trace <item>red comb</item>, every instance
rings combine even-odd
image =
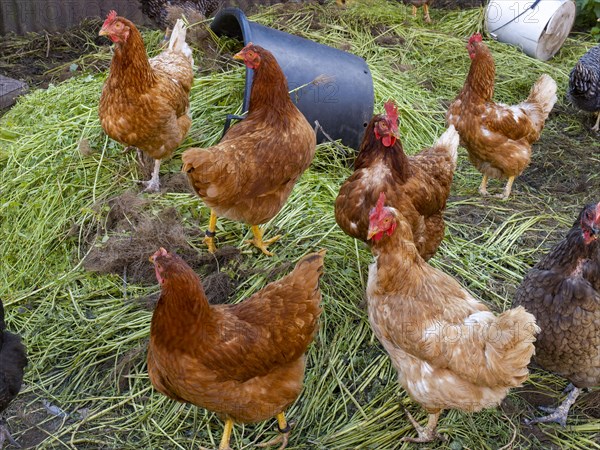
[[[103,26],[110,24],[115,21],[117,17],[117,13],[115,10],[111,10],[108,14]]]
[[[376,206],[376,210],[378,213],[383,211],[385,204],[386,197],[385,192],[381,192],[378,199]]]
[[[393,100],[388,100],[384,105],[385,110],[387,118],[393,123],[397,123],[398,119],[398,112],[397,107]]]
[[[477,42],[482,42],[482,35],[479,33],[474,33],[470,38],[468,42],[471,44]]]
[[[167,250],[162,247],[160,247],[152,256],[151,258],[155,258],[159,256],[168,256],[168,254]]]

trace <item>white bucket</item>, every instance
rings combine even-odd
[[[488,33],[496,40],[518,46],[528,55],[543,61],[547,60],[556,54],[564,42],[572,27],[575,19],[576,9],[574,2],[570,0],[540,0],[534,8],[530,8],[535,2],[531,0],[490,0],[485,12],[485,20]]]

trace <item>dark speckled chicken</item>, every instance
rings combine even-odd
[[[528,423],[545,422],[557,422],[565,426],[569,409],[583,388],[600,385],[600,240],[600,203],[586,206],[581,212],[567,236],[559,243],[537,264],[528,272],[516,294],[514,305],[522,305],[535,316],[542,332],[537,336],[535,362],[543,368],[566,378],[572,383],[573,388],[564,402],[548,416],[534,419]]]
[[[0,415],[8,407],[10,403],[17,395],[21,387],[24,372],[24,368],[27,364],[26,350],[19,336],[6,331],[6,326],[4,320],[4,309],[2,301],[0,299]],[[0,450],[5,440],[17,445],[10,435],[5,425],[4,420],[0,417]]]
[[[171,20],[170,14],[176,10],[184,14],[190,21],[198,13],[207,18],[216,11],[224,1],[220,0],[140,0],[142,12],[156,23],[159,27],[164,28],[173,24],[175,20]]]
[[[214,15],[219,10],[226,7],[237,7],[246,12],[256,6],[266,6],[281,3],[300,3],[308,0],[139,0],[144,14],[155,22],[161,28],[171,27],[177,18],[180,18],[182,14],[192,23]],[[322,4],[326,0],[316,0]]]
[[[582,56],[570,73],[568,90],[567,95],[570,101],[577,107],[582,110],[596,113],[598,117],[592,131],[599,131],[600,123],[600,45],[591,49]]]

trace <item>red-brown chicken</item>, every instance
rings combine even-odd
[[[229,449],[230,436],[234,422],[248,423],[266,420],[276,415],[281,433],[277,440],[259,446],[272,445],[277,441],[283,441],[281,448],[286,446],[290,429],[284,414],[285,409],[296,400],[302,390],[305,364],[305,352],[317,330],[321,299],[319,280],[323,269],[324,251],[307,255],[300,260],[290,274],[268,285],[247,299],[237,304],[209,305],[199,278],[181,258],[161,248],[151,257],[162,292],[152,318],[148,354],[148,371],[152,383],[157,390],[175,400],[194,404],[214,412],[225,421],[225,429],[219,450]]]
[[[556,100],[557,83],[549,76],[545,74],[538,79],[532,88],[528,98],[518,105],[510,106],[493,102],[495,75],[495,62],[488,48],[483,42],[481,34],[475,34],[469,39],[467,47],[471,61],[470,70],[462,90],[450,106],[446,115],[447,123],[455,126],[460,135],[461,144],[468,152],[470,161],[484,175],[479,190],[482,195],[488,195],[487,190],[488,178],[508,178],[504,191],[499,197],[506,199],[510,194],[515,177],[521,174],[531,160],[531,145],[539,139],[546,120]]]
[[[410,225],[397,209],[385,206],[385,194],[382,193],[376,205],[370,213],[368,237],[373,240],[371,248],[376,260],[369,268],[367,295],[369,319],[375,334],[389,355],[398,375],[398,380],[413,400],[421,404],[429,414],[428,426],[422,427],[406,412],[420,436],[403,440],[417,442],[428,442],[440,437],[435,430],[441,410],[451,408],[466,411],[477,411],[499,404],[511,388],[521,385],[528,377],[527,366],[534,351],[535,334],[539,331],[533,316],[520,307],[506,311],[497,316],[467,291],[453,278],[425,262],[414,244]]]
[[[354,172],[341,187],[335,203],[335,216],[338,224],[346,234],[366,242],[369,223],[368,213],[377,200],[381,192],[385,192],[389,203],[401,212],[411,225],[416,245],[422,257],[427,260],[434,255],[444,236],[444,223],[442,213],[446,205],[457,160],[458,134],[452,125],[432,147],[425,149],[415,156],[406,157],[398,136],[398,118],[396,106],[388,101],[385,105],[386,114],[375,115],[367,127],[354,166]]]
[[[277,240],[279,235],[263,242],[262,231],[257,225],[265,223],[275,216],[284,205],[296,182],[311,163],[316,149],[316,134],[306,119],[293,103],[289,95],[285,76],[272,53],[262,47],[249,43],[234,58],[241,60],[254,71],[248,114],[246,118],[229,129],[219,144],[212,147],[187,149],[182,155],[183,171],[187,173],[191,184],[197,194],[211,209],[211,216],[205,240],[211,253],[215,251],[214,239],[217,217],[222,216],[233,220],[242,221],[252,226],[254,238],[251,242],[269,257],[273,254],[266,249],[268,245]]]
[[[569,394],[560,406],[553,410],[549,416],[532,419],[527,423],[556,422],[565,427],[569,410],[583,388],[600,386],[600,239],[600,203],[588,205],[582,209],[577,219],[565,238],[559,243],[527,273],[516,294],[514,304],[523,306],[535,316],[542,330],[536,342],[536,354],[534,360],[538,365],[568,379],[572,388]]]
[[[159,181],[159,172],[161,160],[168,158],[184,139],[191,125],[191,118],[189,108],[189,95],[193,80],[193,60],[191,50],[185,41],[186,33],[182,20],[177,21],[170,38],[168,49],[148,60],[141,34],[132,22],[111,11],[98,34],[108,36],[115,45],[109,74],[102,91],[99,107],[100,122],[105,132],[113,139],[125,145],[136,147],[156,160],[151,181],[143,182],[146,191],[158,191],[160,186]]]

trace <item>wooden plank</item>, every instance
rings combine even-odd
[[[26,83],[13,79],[0,75],[0,109],[3,109],[13,105],[16,101],[17,97],[25,93],[29,89]]]

